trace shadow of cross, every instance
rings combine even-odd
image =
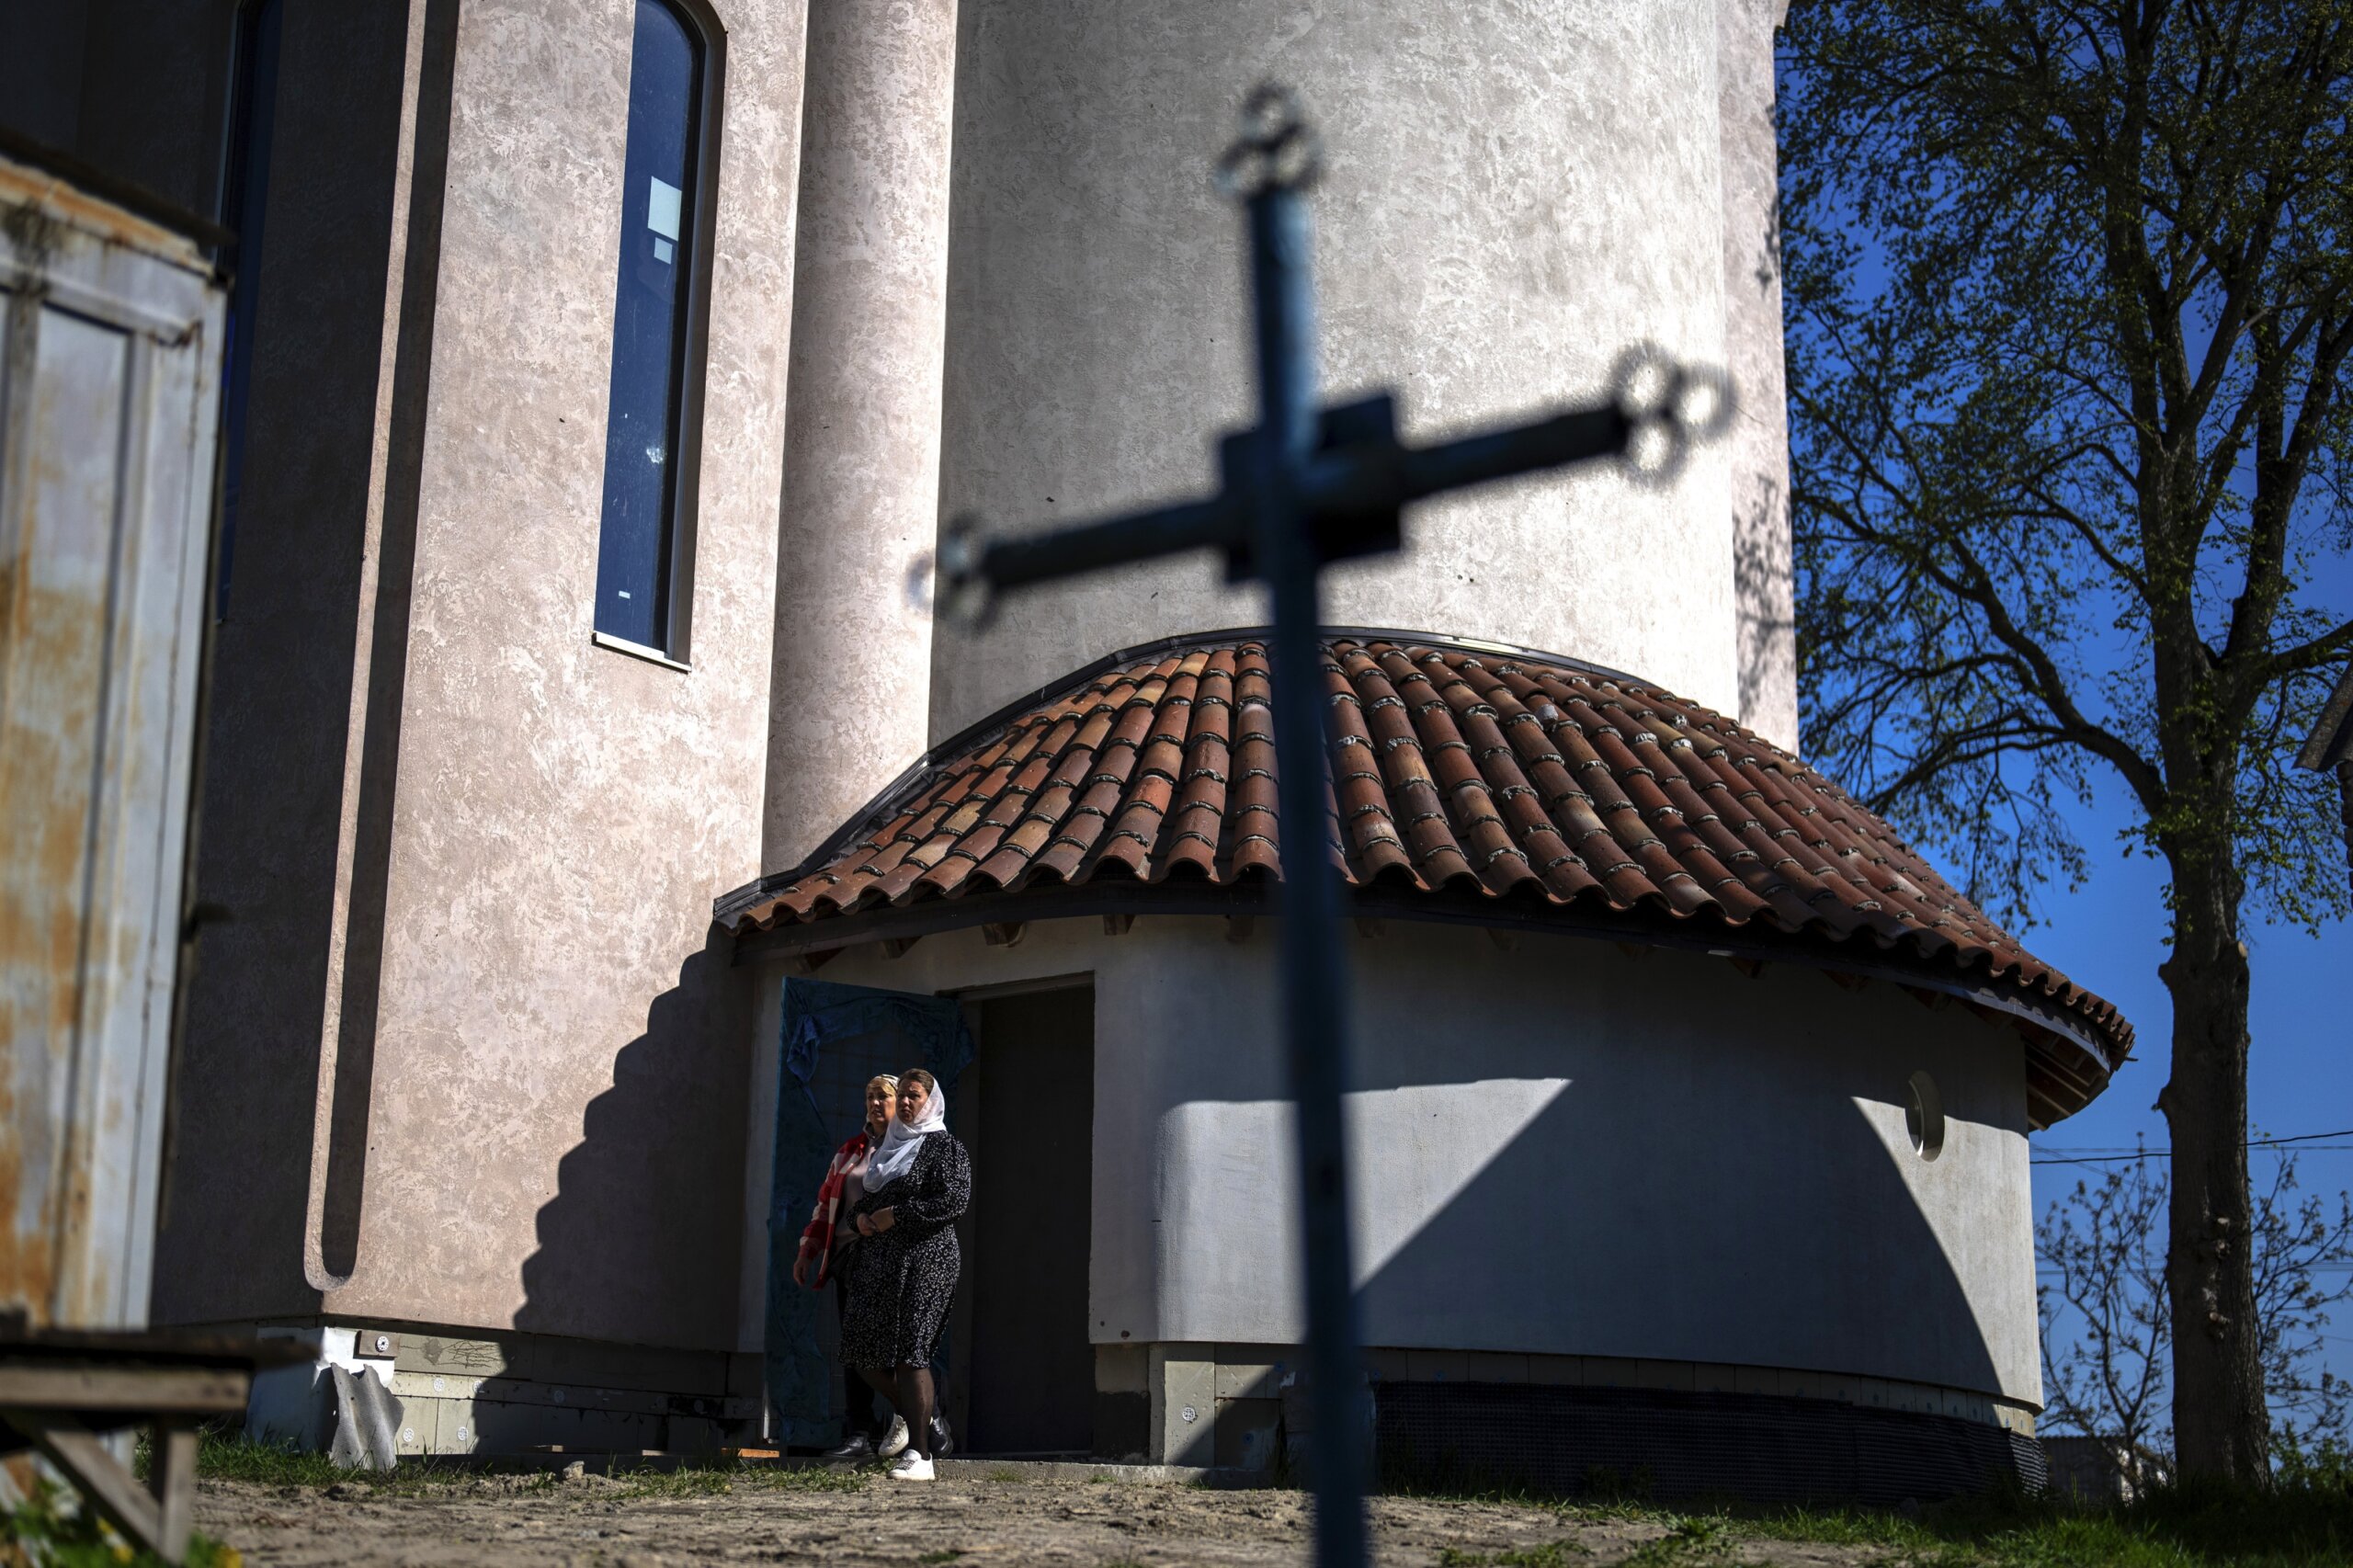
[[[1318,409],[1306,192],[1318,174],[1321,149],[1287,89],[1262,85],[1243,106],[1240,136],[1216,166],[1218,187],[1243,207],[1248,230],[1258,423],[1219,442],[1220,489],[1212,495],[1035,535],[982,540],[971,519],[956,519],[944,533],[938,564],[945,611],[978,622],[996,596],[1030,585],[1199,548],[1222,551],[1229,582],[1263,581],[1272,600],[1271,673],[1280,833],[1282,1003],[1300,1166],[1318,1564],[1330,1568],[1363,1562],[1366,1411],[1355,1309],[1341,1105],[1348,1053],[1338,882],[1322,834],[1296,829],[1321,820],[1327,772],[1318,651],[1321,568],[1341,559],[1399,550],[1404,505],[1445,491],[1608,457],[1655,481],[1672,477],[1693,443],[1721,435],[1733,415],[1731,387],[1720,372],[1680,366],[1644,347],[1620,358],[1608,402],[1418,448],[1399,443],[1392,395]]]

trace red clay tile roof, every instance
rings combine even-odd
[[[1485,903],[1498,917],[1575,911],[1641,937],[1680,924],[1761,937],[1843,964],[1964,980],[1984,998],[2021,1000],[2092,1048],[2087,1052],[2025,1022],[2041,1123],[2081,1108],[2129,1051],[2132,1029],[2113,1006],[2034,958],[1836,786],[1729,719],[1633,679],[1544,655],[1473,652],[1436,640],[1333,634],[1326,643],[1331,760],[1336,790],[1324,832],[1355,888]],[[720,920],[739,935],[946,900],[972,900],[971,923],[1014,918],[1001,895],[1056,883],[1215,887],[1279,880],[1267,653],[1255,635],[1214,634],[1078,676],[947,747],[882,796],[812,865],[720,901]]]

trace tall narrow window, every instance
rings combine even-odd
[[[663,653],[677,652],[681,513],[693,478],[689,336],[699,256],[699,184],[704,154],[706,52],[701,30],[665,0],[638,0],[631,74],[595,628],[603,634]]]
[[[215,585],[215,619],[226,618],[243,486],[261,251],[274,124],[281,26],[281,0],[259,0],[240,12],[235,46],[236,69],[232,123],[223,182],[222,223],[236,234],[233,279],[229,302],[222,387],[222,497]]]

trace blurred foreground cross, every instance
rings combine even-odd
[[[1318,173],[1318,145],[1287,90],[1258,87],[1242,109],[1242,135],[1217,165],[1218,187],[1245,207],[1249,235],[1259,423],[1220,442],[1221,489],[1210,497],[1036,535],[981,541],[968,520],[949,526],[939,560],[943,600],[949,612],[978,619],[996,595],[1022,586],[1197,548],[1222,550],[1229,581],[1263,580],[1272,601],[1271,675],[1277,760],[1284,1010],[1300,1165],[1318,1564],[1351,1568],[1365,1562],[1366,1409],[1356,1320],[1341,1102],[1348,1056],[1345,962],[1338,938],[1339,887],[1321,824],[1328,768],[1319,654],[1321,568],[1336,560],[1400,549],[1402,506],[1444,491],[1603,457],[1620,457],[1645,476],[1671,475],[1692,442],[1720,434],[1731,419],[1731,390],[1719,374],[1680,368],[1645,350],[1621,359],[1609,402],[1418,449],[1399,444],[1392,396],[1318,410],[1305,191]]]

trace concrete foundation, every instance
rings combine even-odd
[[[1097,1450],[1108,1459],[1223,1469],[1272,1469],[1284,1447],[1286,1417],[1297,1418],[1304,1350],[1295,1345],[1177,1344],[1097,1346]],[[2027,1403],[1937,1385],[1802,1369],[1646,1359],[1372,1346],[1364,1355],[1370,1381],[1376,1387],[1412,1385],[1560,1388],[1757,1396],[1825,1402],[1859,1409],[1933,1415],[2031,1437],[2037,1409]]]
[[[396,1457],[517,1453],[544,1449],[610,1453],[666,1452],[700,1453],[762,1441],[758,1358],[705,1352],[682,1352],[546,1336],[364,1324],[264,1326],[262,1334],[306,1337],[320,1347],[316,1362],[267,1374],[256,1383],[245,1430],[257,1439],[325,1449],[336,1418],[328,1380],[334,1371],[373,1380],[397,1402]]]

